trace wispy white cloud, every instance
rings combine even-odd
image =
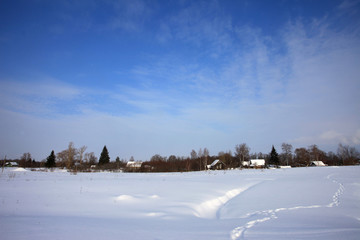
[[[349,13],[353,15],[357,13],[358,13],[358,5],[360,5],[360,1],[358,0],[343,0],[338,7],[341,13]]]
[[[80,94],[80,90],[70,85],[65,83],[66,82],[59,81],[50,77],[41,77],[40,76],[41,80],[29,81],[12,81],[6,80],[0,82],[3,93],[13,93],[17,95],[23,96],[36,97],[52,98],[65,99],[72,99]]]
[[[217,1],[195,1],[197,2],[192,1],[190,4],[171,16],[165,17],[160,24],[160,27],[158,31],[157,36],[160,42],[172,41],[176,40],[182,42],[201,48],[206,45],[207,50],[202,53],[208,57],[217,58],[230,51],[233,43],[232,32],[233,28],[231,18],[225,15],[222,11]]]
[[[172,41],[189,46],[196,52],[191,56],[173,51],[146,57],[148,61],[141,61],[126,73],[127,83],[111,85],[111,89],[99,89],[93,90],[77,85],[67,84],[60,80],[48,79],[38,81],[0,81],[0,95],[1,125],[8,129],[1,144],[15,150],[16,140],[23,136],[44,138],[59,150],[66,147],[69,141],[88,146],[91,151],[100,151],[103,144],[107,144],[111,155],[128,158],[132,155],[144,160],[156,153],[186,155],[194,148],[208,147],[213,155],[222,150],[232,149],[239,142],[247,142],[254,151],[269,152],[272,144],[279,145],[286,140],[297,147],[317,144],[326,150],[340,142],[359,145],[360,118],[359,75],[360,37],[348,29],[338,29],[329,24],[329,17],[306,22],[299,20],[289,23],[272,36],[265,35],[261,29],[243,25],[237,25],[228,17],[223,14],[215,1],[210,4],[195,2],[190,4],[173,16],[168,16],[161,24],[157,37],[163,46]],[[143,19],[149,14],[145,1],[120,3],[113,27],[132,31],[141,28]],[[39,146],[30,141],[25,141],[20,149],[36,149],[40,152],[51,149],[50,143]],[[77,111],[75,115],[61,109],[70,106]],[[12,136],[13,129],[20,129]]]
[[[69,102],[81,96],[81,90],[63,82],[47,77],[41,77],[41,80],[29,81],[8,81],[10,80],[0,81],[0,88],[3,90],[0,94],[1,103],[0,104],[1,108],[16,111],[39,115],[44,114],[56,114],[56,110],[55,107],[61,102]]]
[[[326,144],[330,141],[345,141],[355,143],[349,140],[353,138],[355,130],[359,128],[358,123],[360,119],[359,105],[360,99],[356,92],[360,90],[360,84],[358,78],[360,71],[356,66],[356,62],[360,55],[359,40],[351,32],[343,31],[335,31],[328,27],[318,23],[314,26],[305,28],[300,22],[290,25],[289,29],[284,36],[288,45],[289,58],[291,61],[291,77],[287,89],[287,94],[286,101],[293,106],[293,111],[301,114],[298,119],[292,119],[302,126],[303,130],[297,133],[299,137],[294,142],[304,143],[317,142]]]
[[[235,50],[218,65],[217,69],[212,69],[209,64],[193,68],[189,71],[174,71],[179,66],[183,67],[187,64],[176,63],[175,68],[166,66],[166,61],[162,61],[159,68],[148,67],[151,71],[143,69],[141,73],[145,73],[150,79],[163,73],[170,79],[174,78],[189,79],[185,84],[192,92],[197,101],[181,107],[184,113],[195,122],[204,117],[211,126],[217,126],[220,131],[224,133],[230,128],[233,134],[229,134],[227,141],[236,143],[239,137],[250,140],[254,144],[264,145],[266,141],[272,143],[273,139],[259,140],[260,136],[278,136],[278,144],[284,141],[308,145],[315,143],[324,145],[337,141],[357,142],[349,140],[356,138],[353,134],[358,128],[360,103],[357,93],[359,89],[359,70],[356,66],[357,60],[360,55],[359,48],[359,39],[349,31],[332,29],[328,22],[323,19],[306,24],[299,20],[293,23],[289,23],[281,32],[280,37],[275,38],[262,35],[261,30],[245,27],[236,29],[238,38],[247,44],[245,48],[239,48],[235,37],[231,46]],[[332,142],[328,135],[335,132],[343,133],[332,137]],[[163,99],[152,100],[152,104],[163,101],[167,101]],[[285,44],[285,49],[278,49],[278,44]],[[165,92],[161,92],[165,96],[169,95]],[[174,101],[181,101],[180,97]]]

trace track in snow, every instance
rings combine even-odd
[[[299,206],[288,208],[281,208],[262,211],[259,211],[247,214],[246,217],[249,217],[258,216],[258,218],[254,220],[248,222],[244,225],[238,227],[232,230],[230,234],[231,240],[244,239],[245,239],[245,232],[256,225],[279,217],[275,214],[282,211],[290,211],[302,209],[320,208],[329,207],[327,208],[335,207],[339,206],[340,203],[339,198],[343,193],[345,189],[342,183],[339,182],[333,179],[331,179],[334,174],[330,174],[325,178],[339,185],[337,191],[333,194],[332,198],[332,202],[326,205],[317,205],[303,206]]]

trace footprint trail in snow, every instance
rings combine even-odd
[[[248,222],[244,225],[238,227],[232,230],[230,234],[231,240],[241,239],[245,239],[245,232],[256,225],[279,217],[275,214],[281,211],[290,211],[302,209],[321,208],[326,207],[330,208],[339,206],[340,203],[339,198],[343,193],[345,188],[344,187],[341,183],[333,179],[332,178],[333,174],[331,174],[327,176],[327,179],[339,185],[338,189],[337,190],[332,197],[332,202],[327,205],[317,205],[303,206],[299,206],[288,208],[280,208],[272,210],[259,211],[247,214],[245,217],[249,217],[258,216],[258,218],[254,220]]]

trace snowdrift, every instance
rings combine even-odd
[[[223,239],[357,239],[360,235],[360,166],[346,167],[299,168],[268,170],[243,170],[177,173],[79,173],[75,175],[65,172],[53,172],[11,171],[7,169],[0,174],[0,227],[1,239],[48,239],[53,238],[66,239]]]

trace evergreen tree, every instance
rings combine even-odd
[[[274,147],[273,145],[272,148],[270,155],[269,163],[270,165],[274,165],[278,166],[280,163],[278,153],[277,153],[275,148]]]
[[[51,153],[47,158],[47,160],[45,164],[45,165],[47,168],[51,168],[56,166],[55,159],[55,155],[53,149]]]
[[[99,165],[106,164],[110,162],[110,159],[108,151],[106,147],[105,145],[100,156],[99,163]]]

